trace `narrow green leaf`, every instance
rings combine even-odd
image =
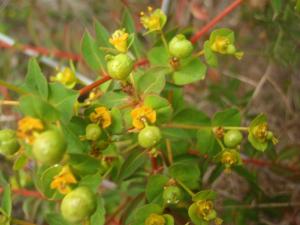
[[[101,55],[100,46],[97,46],[97,45],[94,40],[87,31],[84,35],[83,37],[81,45],[82,53],[86,62],[93,70],[98,71],[101,69],[99,68],[104,68],[104,55]]]
[[[135,23],[128,8],[125,8],[122,21],[123,21],[123,26],[125,27],[126,31],[135,35],[134,38],[132,45],[133,50],[136,57],[136,58],[140,58],[142,56],[142,52],[141,51],[143,48],[141,41],[138,38],[136,34],[137,34],[136,30],[135,29]]]
[[[105,211],[104,202],[103,198],[99,197],[97,203],[97,208],[95,212],[91,217],[90,221],[90,225],[104,225],[105,223]]]
[[[135,173],[138,169],[144,165],[147,159],[147,157],[144,151],[142,151],[139,149],[140,150],[132,151],[131,153],[125,161],[121,167],[119,171],[118,180],[120,181],[124,180],[128,178]]]
[[[26,77],[25,80],[25,88],[28,92],[39,95],[45,99],[47,99],[48,95],[48,85],[47,81],[40,68],[35,58],[34,58],[29,61]]]
[[[5,212],[8,217],[10,217],[11,216],[12,208],[11,190],[11,188],[9,184],[7,184],[4,188],[3,194],[2,197],[1,207],[4,212]]]

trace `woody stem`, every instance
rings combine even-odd
[[[242,0],[235,0],[233,3],[226,8],[219,14],[214,18],[207,24],[195,34],[191,37],[190,41],[194,44],[207,32],[212,28],[220,21],[226,16],[230,13],[236,8],[244,1]]]

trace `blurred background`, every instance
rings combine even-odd
[[[246,54],[240,62],[230,56],[221,60],[221,67],[209,70],[205,81],[185,87],[186,99],[211,116],[218,110],[230,107],[238,107],[243,114],[246,123],[262,111],[268,116],[270,128],[274,130],[280,141],[276,148],[269,148],[266,154],[254,155],[244,146],[245,159],[249,159],[246,165],[250,173],[242,177],[234,173],[225,173],[213,182],[213,189],[219,193],[220,201],[235,202],[242,201],[249,204],[234,209],[219,207],[228,216],[224,218],[229,224],[300,224],[300,74],[300,12],[295,9],[296,0],[248,0],[217,24],[216,28],[225,27],[231,28],[236,34],[236,45]],[[21,84],[24,78],[29,57],[33,50],[42,53],[51,53],[46,57],[39,57],[44,73],[48,76],[55,75],[57,67],[69,64],[69,58],[74,60],[77,70],[87,83],[97,78],[98,74],[93,73],[80,58],[80,49],[81,37],[86,29],[93,32],[93,20],[100,20],[110,32],[114,31],[121,22],[124,6],[128,6],[136,21],[136,27],[139,32],[142,28],[138,21],[140,12],[150,5],[154,8],[163,6],[169,17],[166,31],[177,27],[191,34],[198,30],[230,4],[234,0],[175,0],[169,1],[151,0],[106,0],[0,0],[0,79],[16,84]],[[12,107],[0,107],[0,127],[15,127],[18,116]],[[266,205],[252,205],[252,196],[257,194],[258,189],[268,194],[261,199]],[[29,220],[35,216],[40,205],[36,202],[34,210],[26,212],[20,208],[18,213]],[[15,95],[0,86],[1,99],[14,99]],[[7,163],[0,159],[0,169],[9,171]],[[209,32],[198,41],[199,49],[208,37]],[[203,177],[210,180],[211,170]],[[142,40],[147,45],[147,40],[141,35]],[[10,45],[14,40],[14,46]],[[249,160],[255,158],[260,160]]]

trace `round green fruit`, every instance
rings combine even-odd
[[[237,130],[229,130],[229,131],[225,133],[224,138],[224,143],[227,147],[232,148],[233,148],[240,144],[243,139],[243,136],[241,132]]]
[[[19,150],[20,146],[17,139],[15,131],[9,129],[5,129],[0,131],[0,153],[4,154],[4,155],[8,156],[12,155]]]
[[[109,75],[114,79],[121,80],[126,80],[128,76],[131,72],[133,69],[133,62],[129,56],[125,54],[119,54],[115,56],[108,58],[107,67]]]
[[[49,130],[40,134],[36,139],[34,143],[32,148],[33,154],[37,161],[43,164],[50,165],[57,163],[61,160],[66,150],[66,142],[65,142],[63,134],[61,132],[54,130]]]
[[[181,200],[182,194],[180,188],[176,186],[169,186],[165,187],[165,188],[163,192],[163,197],[164,201],[168,204],[176,204]]]
[[[177,34],[169,43],[169,51],[171,55],[176,57],[179,58],[185,58],[191,55],[192,51],[193,51],[193,47],[192,43],[188,40],[186,38],[183,34]]]
[[[93,123],[89,124],[86,128],[86,139],[89,140],[94,141],[98,140],[102,133],[102,132],[101,128],[96,124]]]
[[[66,220],[71,223],[79,223],[86,219],[87,219],[95,212],[97,204],[96,201],[96,197],[94,193],[87,187],[79,187],[67,194],[63,199],[61,205],[61,211],[62,215],[65,219]]]
[[[154,146],[160,141],[161,137],[161,133],[159,128],[155,126],[147,126],[141,130],[138,135],[138,141],[139,145],[143,147],[144,148],[150,148]]]

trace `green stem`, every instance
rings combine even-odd
[[[6,82],[2,80],[0,80],[0,86],[3,86],[10,90],[11,90],[21,95],[26,94],[28,93],[18,87],[12,84]]]
[[[139,146],[139,145],[140,144],[136,143],[132,145],[131,145],[122,151],[122,153],[127,153]]]
[[[239,130],[248,131],[249,129],[249,127],[236,127],[227,126],[223,127],[225,130]]]
[[[175,128],[192,129],[212,129],[215,127],[213,126],[204,126],[200,125],[184,124],[179,124],[174,123],[170,124],[166,124],[162,125],[164,127],[171,128]],[[229,130],[241,130],[248,131],[249,128],[247,127],[240,127],[230,126],[227,126],[223,127],[224,129]]]
[[[162,41],[164,45],[164,46],[169,53],[169,49],[167,41],[163,32],[162,30],[161,33],[160,31]]]
[[[226,149],[222,142],[219,138],[216,138],[216,139],[222,150],[223,151]]]
[[[176,180],[176,181],[188,194],[192,197],[194,197],[195,194],[182,182],[180,180]]]

